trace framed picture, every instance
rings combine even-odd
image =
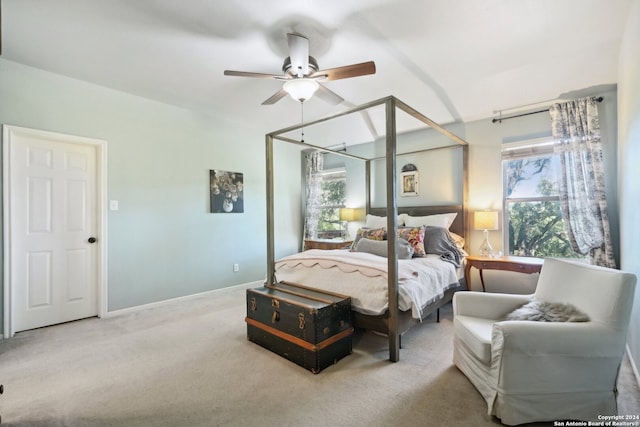
[[[243,173],[223,171],[221,170],[210,170],[210,181],[211,213],[244,213],[244,194]]]
[[[418,183],[419,183],[417,171],[410,171],[408,172],[402,172],[400,175],[400,194],[402,197],[409,196],[418,196]]]

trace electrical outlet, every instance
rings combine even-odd
[[[239,270],[239,264],[235,263],[237,264],[233,264],[233,272],[238,272]]]

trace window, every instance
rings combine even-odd
[[[329,169],[320,172],[322,179],[322,205],[320,213],[317,231],[317,237],[321,239],[330,239],[338,237],[344,237],[345,230],[344,223],[339,220],[339,209],[344,207],[346,199],[346,169],[342,166],[341,168]]]
[[[553,141],[548,139],[502,145],[502,158],[504,202],[505,246],[510,256],[564,257],[575,258],[581,256],[573,251],[567,237],[560,208],[558,185],[561,169],[559,157],[553,152]]]

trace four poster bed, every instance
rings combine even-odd
[[[462,275],[464,250],[460,250],[464,243],[466,224],[465,202],[467,193],[467,143],[463,140],[392,96],[317,121],[304,124],[305,128],[355,113],[361,114],[371,108],[384,107],[385,136],[384,141],[385,156],[374,158],[355,156],[295,140],[286,135],[302,127],[296,126],[266,134],[267,184],[267,284],[276,286],[280,282],[297,283],[311,288],[343,294],[351,297],[354,326],[383,333],[388,335],[390,360],[399,361],[400,337],[406,330],[450,301],[455,292],[465,287]],[[360,230],[352,249],[320,251],[312,250],[275,260],[273,148],[274,139],[362,160],[366,165],[366,209],[368,216],[383,222],[384,228]],[[427,206],[398,207],[396,157],[407,153],[397,153],[397,111],[402,112],[446,137],[446,141],[435,147],[418,148],[411,153],[450,149],[461,150],[459,174],[455,181],[460,183],[459,202]],[[386,184],[385,207],[372,207],[372,198],[371,160],[384,160],[384,176]],[[430,224],[430,218],[438,218],[448,216],[452,220],[444,226]],[[414,232],[420,234],[420,240],[424,240],[424,248],[415,244]],[[375,251],[358,249],[366,244],[375,247]],[[376,230],[384,230],[384,238],[374,237]],[[408,243],[410,247],[408,257],[403,245]]]

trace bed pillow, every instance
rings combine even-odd
[[[387,239],[386,228],[369,228],[363,227],[358,230],[355,237],[351,247],[351,251],[355,251],[356,246],[360,239],[367,238],[373,240],[382,241]]]
[[[451,232],[449,232],[450,235],[458,249],[463,252],[465,256],[467,255],[465,251],[464,252],[465,239],[461,236],[455,233]]]
[[[369,214],[366,215],[365,223],[365,227],[370,228],[379,228],[386,227],[387,223],[387,218],[385,217],[376,216]]]
[[[426,256],[424,245],[424,239],[425,227],[400,227],[397,234],[398,238],[406,240],[413,247],[414,251],[413,257],[422,257]]]
[[[457,215],[455,211],[454,213],[437,214],[417,217],[415,217],[405,214],[403,218],[405,226],[411,226],[415,227],[422,226],[428,226],[443,227],[449,229]]]
[[[456,267],[460,267],[462,263],[462,259],[464,254],[457,246],[448,229],[441,227],[436,227],[426,226],[424,234],[424,241],[425,253],[430,254],[439,255],[442,260],[452,263]]]
[[[375,216],[367,213],[365,221],[365,228],[382,228],[387,226],[387,217]],[[401,214],[398,217],[398,225],[404,225],[404,219]]]
[[[364,252],[384,257],[388,256],[388,241],[373,240],[368,238],[360,238],[355,247],[355,252]],[[397,250],[398,259],[411,259],[413,255],[413,248],[405,239],[399,239]]]
[[[590,320],[588,316],[571,304],[545,302],[543,301],[533,300],[508,314],[504,320],[523,320],[549,322],[586,322]]]

